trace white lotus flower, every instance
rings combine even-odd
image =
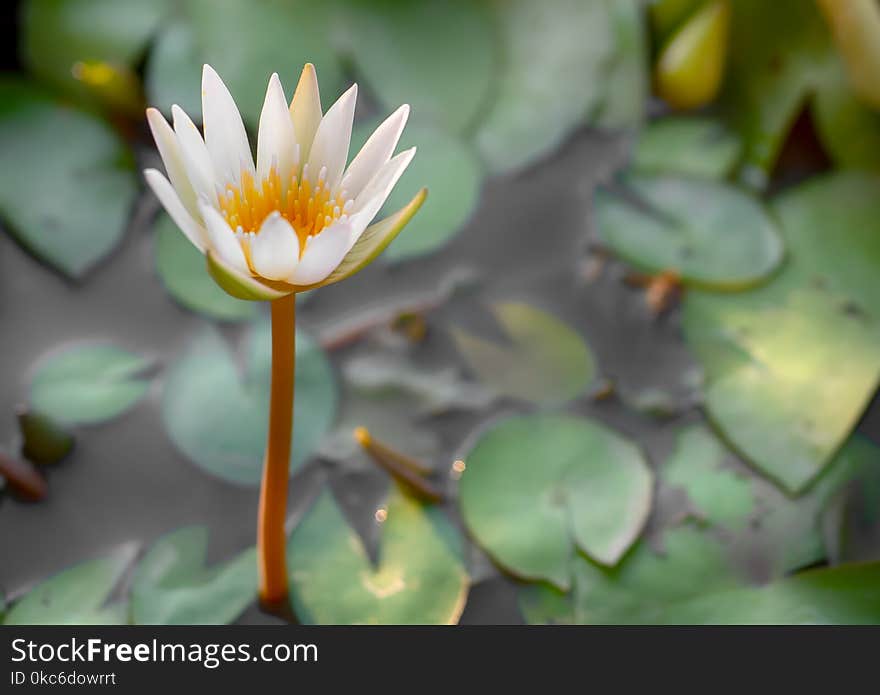
[[[256,165],[253,158],[241,116],[226,86],[211,66],[204,65],[202,81],[203,137],[186,113],[176,105],[172,107],[173,129],[156,109],[147,109],[147,118],[169,178],[152,168],[144,176],[171,217],[189,239],[206,256],[212,277],[228,292],[243,299],[269,300],[343,279],[365,266],[391,242],[420,206],[427,192],[423,189],[407,206],[380,222],[369,226],[416,152],[413,148],[392,156],[408,117],[409,107],[404,104],[379,126],[346,168],[358,85],[351,86],[323,115],[314,66],[306,64],[289,108],[277,73],[270,78],[259,124]]]

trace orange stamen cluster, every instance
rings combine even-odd
[[[219,208],[232,230],[257,233],[266,217],[277,211],[291,224],[299,237],[300,249],[304,251],[306,239],[320,232],[347,212],[344,191],[337,192],[333,197],[322,176],[313,184],[304,170],[304,177],[294,173],[285,191],[277,170],[273,167],[267,177],[257,185],[251,172],[242,172],[240,187],[228,183],[224,192],[218,195]]]

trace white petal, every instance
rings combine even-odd
[[[300,150],[301,161],[307,161],[315,134],[322,118],[322,110],[318,83],[315,69],[313,64],[307,63],[303,69],[289,109]]]
[[[239,183],[242,170],[254,174],[254,165],[243,122],[235,102],[225,85],[215,71],[208,65],[204,65],[202,79],[202,106],[205,141],[217,174],[225,181]]]
[[[326,166],[326,181],[329,188],[333,191],[339,183],[347,161],[358,86],[355,84],[338,99],[321,120],[314,138],[308,158],[308,167],[314,182],[320,170]]]
[[[200,133],[190,118],[176,103],[172,108],[174,126],[188,178],[197,196],[213,200],[216,194],[214,169],[205,143]]]
[[[287,220],[276,212],[269,215],[264,221],[258,234],[254,236],[251,242],[251,257],[254,268],[257,274],[265,278],[273,280],[283,280],[291,275],[299,259],[299,240],[294,230]]]
[[[274,163],[285,191],[292,174],[297,146],[293,123],[289,113],[286,98],[278,76],[275,72],[270,79],[260,118],[258,138],[257,163],[257,179],[261,181],[268,177],[270,171]]]
[[[219,211],[211,206],[200,202],[200,210],[205,221],[209,240],[209,247],[220,256],[220,258],[235,269],[249,276],[250,272],[242,247],[228,224]]]
[[[348,192],[349,197],[356,197],[370,180],[390,158],[396,147],[407,121],[409,113],[409,105],[403,105],[384,121],[372,134],[350,164],[342,179],[341,188]]]
[[[145,179],[152,189],[169,215],[189,240],[203,253],[205,253],[207,237],[205,229],[200,225],[186,209],[171,184],[157,169],[146,169],[144,173]]]
[[[177,137],[163,115],[156,108],[147,108],[146,114],[149,125],[170,181],[184,206],[191,216],[198,218],[199,214],[196,202],[196,195],[188,177]]]
[[[319,282],[325,278],[338,266],[348,249],[351,232],[350,225],[346,222],[337,222],[310,238],[299,262],[287,280],[293,284],[302,285],[308,285]]]
[[[416,151],[414,147],[400,153],[390,160],[379,170],[356,198],[349,219],[352,229],[352,237],[349,244],[350,249],[380,210],[396,184],[414,156]]]

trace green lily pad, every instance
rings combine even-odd
[[[837,166],[843,168],[860,169],[880,173],[880,114],[862,103],[853,92],[841,67],[836,79],[830,80],[814,97],[812,111],[819,138]]]
[[[348,35],[355,67],[371,90],[387,109],[393,109],[403,103],[410,103],[419,119],[435,122],[455,132],[461,132],[474,121],[490,93],[496,60],[496,44],[492,17],[487,4],[478,0],[426,0],[416,3],[402,3],[395,0],[362,0],[348,5],[352,27]]]
[[[191,461],[210,474],[232,483],[255,486],[259,484],[268,427],[271,361],[271,344],[269,321],[260,319],[252,328],[246,347],[246,366],[244,374],[240,374],[229,348],[215,330],[208,329],[195,339],[185,353],[170,369],[166,377],[162,401],[162,417],[168,435],[180,451]],[[295,469],[310,456],[334,420],[337,400],[332,368],[321,349],[305,334],[297,332],[296,380],[291,468]]]
[[[603,570],[580,558],[576,562],[576,584],[571,594],[565,595],[550,587],[535,585],[520,590],[520,607],[529,623],[621,624],[874,624],[880,621],[880,563],[844,566],[830,569],[813,570],[760,587],[744,586],[728,565],[721,546],[703,533],[684,527],[666,534],[666,555],[659,556],[640,544],[619,568],[611,571]]]
[[[701,425],[692,425],[679,430],[676,449],[662,470],[662,476],[667,484],[684,489],[699,518],[726,528],[738,529],[747,524],[755,510],[755,499],[750,479],[724,466],[726,451],[714,435]]]
[[[237,299],[224,292],[214,281],[208,272],[204,255],[195,248],[167,215],[163,213],[156,223],[155,254],[156,269],[163,284],[172,297],[186,308],[216,319],[234,321],[253,318],[258,310],[254,303]]]
[[[262,0],[258,2],[243,0],[184,0],[183,7],[195,37],[197,54],[214,67],[233,95],[245,121],[254,127],[258,124],[269,78],[277,71],[290,99],[305,62],[315,63],[325,111],[343,90],[345,81],[340,60],[334,48],[334,27],[338,26],[335,3],[316,3],[305,0]],[[169,77],[176,81],[177,77],[168,72]]]
[[[460,484],[460,501],[463,518],[474,538],[500,565],[520,577],[545,580],[564,590],[571,586],[571,557],[581,550],[605,565],[615,565],[638,537],[651,509],[653,476],[637,446],[595,421],[565,415],[534,415],[507,418],[484,432],[466,457],[467,467]]]
[[[521,168],[558,146],[575,127],[585,121],[603,96],[603,69],[612,56],[614,31],[605,0],[551,0],[539,3],[528,0],[510,0],[494,4],[502,40],[501,73],[497,83],[495,101],[483,117],[475,136],[476,145],[491,170],[496,173]]]
[[[137,191],[130,155],[117,135],[106,125],[92,116],[68,106],[61,106],[34,86],[19,81],[1,80],[0,85],[0,215],[8,225],[8,229],[24,247],[68,276],[79,279],[115,247],[121,238]]]
[[[127,545],[104,557],[73,566],[42,582],[13,604],[5,616],[4,625],[98,625],[125,624],[127,620],[127,605],[124,601],[106,605],[110,595],[133,560],[136,550],[135,546]]]
[[[692,514],[702,521],[723,528],[746,572],[751,573],[756,580],[764,581],[781,577],[790,572],[825,560],[834,550],[826,547],[821,531],[821,521],[833,511],[833,502],[840,492],[851,489],[880,457],[880,449],[858,437],[851,438],[841,449],[823,473],[803,495],[793,498],[783,493],[762,478],[733,466],[734,457],[705,426],[693,425],[680,430],[676,449],[661,472],[666,484],[684,489],[688,497]]]
[[[668,117],[653,122],[640,133],[633,159],[633,167],[640,172],[651,174],[674,174],[712,179],[723,179],[731,173],[742,151],[742,144],[738,136],[729,130],[719,121],[707,118]]]
[[[670,624],[767,624],[784,625],[840,624],[845,625],[880,624],[880,563],[869,563],[808,571],[763,587],[745,588],[702,596],[670,606],[663,616],[663,622]]]
[[[849,434],[875,390],[880,374],[880,275],[876,270],[880,261],[880,180],[865,175],[841,173],[816,179],[782,195],[773,206],[792,258],[772,282],[752,292],[724,295],[693,291],[685,297],[684,332],[706,373],[705,403],[708,413],[730,443],[757,468],[793,493],[802,490],[820,473]]]
[[[614,51],[609,64],[604,82],[604,92],[595,117],[595,125],[612,128],[636,128],[643,122],[647,98],[650,92],[649,75],[648,39],[641,0],[606,0],[613,32]]]
[[[145,70],[144,85],[148,103],[169,115],[173,104],[178,104],[196,122],[201,121],[201,74],[204,61],[198,48],[192,27],[189,22],[181,17],[166,25],[158,36],[151,50]]]
[[[308,624],[455,624],[463,610],[468,590],[468,577],[464,565],[460,539],[449,521],[438,508],[425,506],[404,494],[395,485],[387,502],[387,519],[383,525],[377,566],[372,564],[358,535],[351,529],[329,491],[323,492],[291,535],[288,544],[292,605],[299,620]]]
[[[500,394],[545,405],[561,404],[582,395],[595,376],[595,360],[588,346],[579,334],[560,320],[526,304],[515,302],[499,302],[491,306],[495,318],[510,340],[509,344],[497,344],[454,327],[451,331],[459,352],[481,381]]]
[[[814,3],[805,3],[800,0],[736,0],[731,18],[728,65],[721,102],[723,111],[734,129],[741,135],[744,145],[744,167],[741,173],[743,179],[756,187],[764,186],[786,136],[810,93],[828,78],[829,67],[836,60],[828,31]]]
[[[615,569],[603,568],[582,557],[572,559],[573,582],[570,594],[563,594],[556,587],[540,584],[523,587],[518,595],[520,608],[528,623],[607,624],[648,624],[662,621],[669,606],[704,593],[732,589],[742,585],[742,581],[734,570],[724,546],[707,531],[687,525],[666,531],[664,537],[664,553],[660,554],[651,549],[646,542],[640,542]]]
[[[114,418],[131,408],[145,395],[150,385],[150,379],[139,376],[152,364],[149,360],[114,346],[98,344],[73,347],[51,357],[40,364],[31,381],[30,390],[30,403],[34,409],[59,422],[66,424],[95,424]]]
[[[783,257],[783,245],[775,224],[758,201],[745,192],[718,182],[674,176],[654,177],[633,174],[622,178],[628,196],[609,191],[599,192],[595,204],[598,238],[616,254],[640,269],[654,273],[673,271],[686,283],[718,289],[738,289],[759,282],[778,266]]]
[[[145,51],[150,40],[169,10],[169,0],[153,0],[146,2],[139,0],[25,0],[22,9],[22,56],[29,69],[42,79],[75,95],[85,95],[88,88],[74,77],[73,68],[80,61],[96,61],[133,67]]]
[[[207,553],[208,529],[202,526],[192,526],[177,530],[159,539],[137,565],[132,582],[131,597],[131,613],[134,624],[158,625],[179,624],[199,625],[208,624],[228,624],[238,617],[257,595],[257,570],[256,549],[250,548],[226,563],[208,569],[204,566]]]
[[[437,127],[420,122],[410,121],[403,134],[398,151],[417,146],[417,153],[390,195],[379,218],[392,213],[406,205],[417,192],[425,186],[429,191],[427,199],[400,235],[396,237],[383,255],[386,260],[399,261],[424,255],[439,249],[459,232],[476,207],[483,178],[482,166],[472,148],[459,138]],[[355,154],[378,125],[378,120],[356,125],[352,136],[351,153]]]

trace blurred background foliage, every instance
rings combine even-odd
[[[0,81],[0,210],[6,231],[28,254],[10,260],[5,284],[14,285],[38,261],[70,281],[34,301],[47,309],[63,293],[107,316],[120,316],[83,293],[113,263],[175,300],[157,311],[189,315],[184,344],[169,337],[160,350],[90,340],[87,331],[64,330],[51,343],[27,344],[28,363],[12,363],[4,408],[23,401],[0,457],[5,543],[0,608],[6,622],[221,622],[270,619],[253,609],[256,578],[248,528],[217,544],[217,517],[194,504],[187,526],[114,518],[121,535],[85,535],[78,564],[15,556],[24,523],[45,509],[62,526],[67,518],[44,503],[25,513],[21,501],[39,501],[85,464],[79,441],[148,400],[175,455],[153,490],[170,492],[178,483],[167,469],[194,463],[195,485],[238,487],[255,497],[268,416],[269,327],[261,307],[228,297],[211,282],[200,257],[145,191],[137,171],[158,161],[148,137],[142,109],[178,104],[199,121],[201,64],[213,64],[230,88],[253,135],[270,73],[291,90],[305,61],[316,64],[325,107],[354,80],[362,87],[351,151],[401,102],[413,107],[401,147],[418,146],[418,155],[387,204],[393,210],[423,185],[431,191],[425,206],[358,287],[328,291],[327,305],[305,295],[297,368],[293,525],[289,546],[293,612],[303,622],[783,622],[880,622],[880,431],[876,394],[880,368],[880,8],[876,0],[138,0],[23,0],[13,3],[16,51]],[[149,245],[125,261],[119,248],[134,229],[149,235]],[[3,316],[4,341],[17,341],[17,327]],[[250,519],[252,504],[237,502],[240,519]]]

